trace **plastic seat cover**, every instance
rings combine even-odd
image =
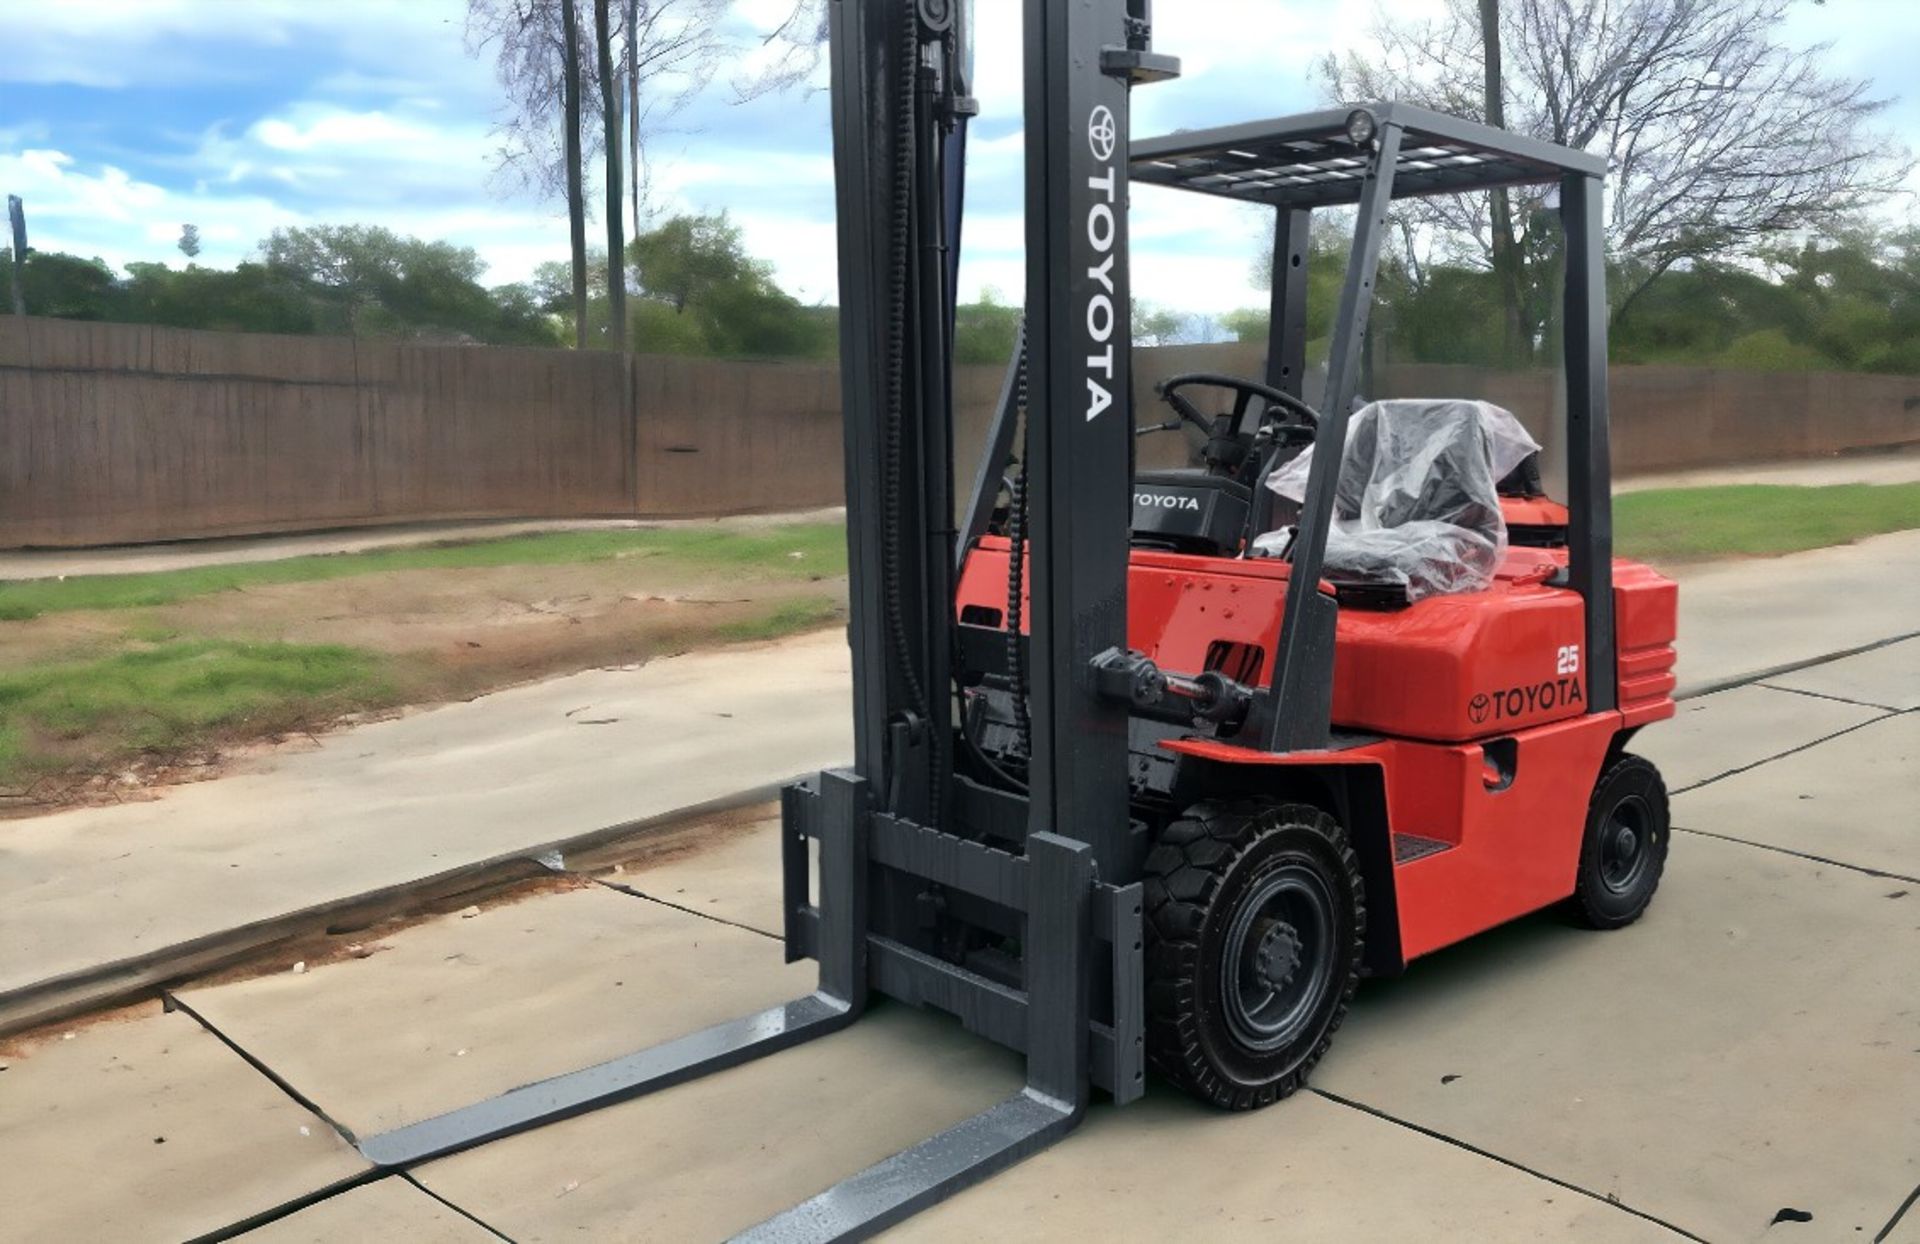
[[[1479,591],[1490,585],[1507,549],[1507,533],[1495,484],[1540,447],[1510,412],[1488,402],[1452,399],[1397,399],[1368,403],[1350,417],[1322,572],[1328,579],[1403,587],[1410,602],[1433,594]],[[1266,486],[1297,505],[1303,501],[1311,455],[1302,453],[1270,473]],[[1278,554],[1291,537],[1286,532],[1270,532],[1255,539],[1255,550]]]

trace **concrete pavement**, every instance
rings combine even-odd
[[[1400,980],[1367,982],[1310,1091],[1258,1114],[1220,1117],[1157,1085],[1134,1107],[1099,1105],[1069,1139],[901,1227],[897,1238],[1521,1239],[1902,1240],[1915,1224],[1896,1218],[1920,1177],[1920,832],[1901,813],[1919,798],[1908,711],[1865,710],[1784,687],[1758,686],[1690,701],[1687,729],[1641,736],[1675,776],[1675,838],[1663,888],[1643,922],[1617,933],[1587,933],[1542,913],[1422,961]],[[782,966],[774,938],[777,832],[769,818],[723,835],[716,849],[639,856],[589,887],[430,922],[396,935],[369,957],[180,992],[181,1013],[138,1017],[10,1057],[0,1101],[43,1103],[23,1114],[0,1108],[0,1175],[35,1197],[37,1238],[174,1238],[215,1219],[239,1224],[277,1195],[287,1212],[260,1230],[267,1240],[469,1239],[476,1223],[516,1240],[718,1239],[999,1098],[1018,1084],[1018,1060],[937,1016],[886,1005],[847,1032],[719,1075],[423,1166],[411,1175],[325,1195],[370,1173],[337,1147],[293,1144],[312,1118],[364,1133],[599,1059],[805,989],[807,966]],[[43,1190],[75,1187],[68,1146],[38,1136],[145,1138],[155,1095],[113,1065],[191,1043],[196,1019],[217,1065],[173,1076],[171,1137],[165,1170],[135,1144],[117,1151],[157,1227],[125,1217],[132,1194],[50,1201]],[[1891,700],[1920,677],[1920,640],[1794,675],[1833,689],[1877,683]],[[264,1136],[245,1181],[202,1178],[253,1136]],[[0,1215],[0,1240],[31,1236]],[[118,1075],[132,1092],[87,1090]],[[1877,808],[1882,834],[1854,832]],[[1824,713],[1794,727],[1793,706]]]
[[[1920,482],[1920,448],[1907,448],[1894,451],[1841,455],[1786,461],[1639,474],[1614,480],[1614,492],[1620,493],[1659,488],[1682,488],[1747,484],[1769,484],[1816,486],[1856,483],[1889,484]]]
[[[637,669],[583,673],[327,735],[312,750],[278,756],[262,771],[171,789],[154,801],[72,811],[0,825],[0,1007],[61,977],[98,972],[112,965],[368,891],[403,884],[771,784],[842,761],[851,752],[845,638],[831,631],[791,640],[657,660]]]
[[[1682,568],[1673,575],[1681,584],[1678,674],[1682,693],[1696,692],[1814,658],[1920,632],[1920,529],[1875,536],[1852,544],[1770,558],[1717,562]]]
[[[137,987],[172,958],[243,928],[504,859],[846,761],[851,752],[845,643],[838,631],[663,660],[636,669],[593,671],[326,735],[311,751],[279,753],[256,772],[170,789],[152,801],[74,810],[0,825],[0,1025],[69,1004],[69,989]],[[1701,566],[1681,572],[1681,690],[1698,690],[1920,630],[1920,530],[1785,557]],[[1848,704],[1840,699],[1765,700],[1782,735],[1805,742],[1880,710]],[[1824,672],[1862,695],[1897,684],[1881,664],[1907,658],[1871,655]],[[1686,753],[1686,765],[1733,767],[1708,734]]]

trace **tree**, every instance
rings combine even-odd
[[[1489,192],[1489,260],[1502,295],[1503,359],[1510,361],[1522,357],[1526,331],[1522,311],[1522,272],[1523,256],[1514,233],[1510,194],[1506,187],[1496,187]],[[1484,116],[1488,124],[1505,129],[1504,86],[1500,24],[1500,0],[1478,0],[1482,55]]]
[[[957,304],[956,311],[954,357],[957,364],[1004,364],[1010,359],[1022,314],[1021,308],[1000,302],[998,289],[987,287],[977,302]]]
[[[199,255],[202,250],[199,231],[196,225],[188,223],[182,225],[181,232],[177,245],[178,249],[191,261]]]
[[[1825,228],[1894,192],[1912,164],[1870,125],[1884,107],[1866,83],[1821,72],[1821,47],[1794,50],[1778,38],[1791,0],[1511,0],[1498,11],[1498,50],[1483,38],[1479,0],[1446,0],[1446,14],[1436,21],[1376,20],[1377,56],[1327,57],[1321,71],[1332,94],[1344,100],[1400,99],[1482,119],[1503,95],[1508,128],[1563,145],[1606,155],[1609,163],[1608,243],[1619,277],[1610,288],[1615,323],[1652,283],[1678,265],[1755,254],[1785,232]],[[1556,246],[1545,188],[1516,191],[1502,249],[1517,256],[1521,281],[1504,296],[1523,305],[1523,353],[1541,333]],[[1396,210],[1421,228],[1440,228],[1462,241],[1459,251],[1491,269],[1496,242],[1487,196],[1444,196],[1403,202]],[[1502,76],[1498,92],[1488,90],[1494,72]]]
[[[259,247],[265,270],[309,290],[316,309],[313,331],[379,335],[436,336],[550,345],[551,332],[528,292],[513,291],[504,303],[479,283],[486,266],[473,249],[401,236],[381,226],[349,225],[276,229]]]
[[[1154,346],[1170,344],[1179,339],[1185,327],[1186,317],[1179,312],[1153,304],[1136,301],[1132,307],[1131,317],[1133,342],[1137,345]]]
[[[601,96],[605,166],[605,222],[607,237],[607,289],[609,296],[611,344],[624,350],[627,345],[622,219],[623,190],[620,163],[622,119],[619,108],[613,58],[609,0],[594,0],[596,58]]]
[[[723,212],[717,215],[676,216],[637,236],[627,251],[637,285],[647,296],[669,303],[676,312],[682,312],[713,290],[727,284],[771,283],[771,266],[746,255],[738,227]]]
[[[632,281],[639,294],[633,305],[633,333],[642,347],[651,351],[746,356],[822,357],[833,351],[838,319],[833,307],[805,307],[775,284],[770,263],[753,258],[745,251],[739,229],[725,215],[673,217],[637,236],[627,249]]]
[[[782,19],[761,38],[761,46],[768,54],[759,72],[740,77],[734,84],[737,98],[746,100],[771,92],[782,91],[808,81],[818,67],[828,44],[829,26],[829,0],[792,0]]]
[[[636,236],[641,232],[647,191],[647,148],[650,139],[690,102],[713,74],[719,62],[736,51],[724,36],[730,11],[727,0],[625,0],[621,36],[624,86],[627,98],[626,136],[632,228]]]
[[[562,58],[563,138],[566,194],[569,216],[576,348],[585,348],[587,341],[587,319],[585,209],[582,172],[580,51],[576,16],[576,0],[559,0],[562,14]]]
[[[577,165],[603,155],[609,159],[606,214],[619,215],[617,156],[624,144],[634,232],[639,234],[645,199],[645,149],[648,136],[675,114],[710,77],[715,62],[726,50],[727,0],[618,0],[618,7],[608,4],[606,37],[599,35],[600,0],[596,0],[594,42],[583,50],[575,0],[468,0],[469,50],[491,52],[508,105],[499,129],[498,169],[541,195],[564,199],[569,204],[570,224],[584,242],[585,204],[578,190]],[[580,128],[581,93],[597,94],[602,125]],[[615,104],[624,91],[626,102],[624,119]]]
[[[118,318],[122,300],[112,272],[103,260],[28,248],[23,262],[0,267],[0,275],[6,275],[8,286],[6,304],[14,303],[13,280],[20,281],[20,295],[34,315],[84,320],[112,320]]]

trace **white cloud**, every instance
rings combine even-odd
[[[359,221],[476,247],[491,266],[488,280],[514,280],[567,251],[564,213],[558,204],[535,202],[495,176],[497,95],[490,56],[469,53],[461,0],[44,0],[11,6],[0,81],[193,90],[209,83],[244,83],[227,118],[167,144],[150,144],[134,115],[103,136],[13,107],[0,131],[0,188],[25,195],[38,245],[125,260],[168,258],[181,221],[201,226],[205,263],[234,263],[277,225]],[[736,106],[730,88],[739,71],[726,68],[653,147],[654,203],[665,211],[730,211],[753,252],[772,261],[783,284],[808,301],[838,299],[827,96],[801,90]],[[1184,78],[1135,94],[1135,134],[1285,115],[1319,103],[1314,61],[1366,41],[1370,9],[1336,0],[1166,0],[1155,7],[1157,48],[1183,58]],[[1013,0],[976,0],[976,91],[984,108],[971,142],[962,296],[993,286],[1013,301],[1024,292],[1021,6]],[[1249,280],[1261,233],[1260,212],[1199,197],[1142,188],[1131,213],[1137,295],[1181,310],[1221,312],[1261,300]],[[1836,71],[1879,75],[1884,91],[1899,91],[1913,75],[1898,32],[1920,38],[1920,5],[1846,3],[1796,9],[1795,38],[1833,38]],[[792,0],[736,0],[733,21],[744,47],[786,15]],[[1433,14],[1442,0],[1394,0],[1394,16]],[[1920,127],[1920,101],[1904,101],[1892,116],[1910,132]]]
[[[7,54],[0,58],[0,81],[66,84],[105,88],[245,80],[258,71],[247,59],[226,54],[232,46],[292,50],[315,45],[337,50],[362,73],[410,76],[422,66],[422,48],[450,42],[457,48],[464,33],[464,5],[457,0],[44,0],[7,6]]]

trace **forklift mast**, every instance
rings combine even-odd
[[[966,13],[954,0],[837,0],[831,5],[833,86],[856,751],[855,767],[887,812],[943,827],[953,814],[952,664],[955,527],[951,344],[959,225],[958,157],[973,104],[967,96]],[[1093,658],[1126,643],[1125,591],[1133,434],[1127,246],[1129,94],[1133,84],[1175,76],[1176,63],[1151,52],[1149,0],[1065,4],[1027,0],[1024,18],[1027,260],[1024,395],[1033,412],[1023,459],[1031,481],[1031,633],[1028,700],[1034,725],[1026,817],[1029,831],[1062,833],[1089,845],[1096,868],[1109,877],[1133,870],[1145,848],[1127,808],[1127,706],[1097,691]]]

